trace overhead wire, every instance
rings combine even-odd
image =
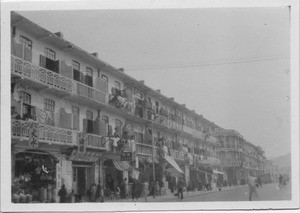
[[[276,56],[274,57],[270,57],[252,58],[248,58],[242,59],[244,58],[236,59],[232,59],[216,62],[205,62],[197,64],[187,64],[183,65],[165,66],[160,66],[154,67],[156,66],[150,67],[152,66],[144,67],[128,67],[124,69],[128,71],[148,70],[170,69],[183,68],[191,68],[196,67],[224,65],[234,64],[243,63],[249,63],[263,61],[267,61],[283,59],[287,59],[290,57],[284,56]]]

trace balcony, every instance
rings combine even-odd
[[[75,131],[70,130],[38,123],[39,134],[38,132],[38,134],[39,142],[50,143],[58,144],[63,145],[72,145],[70,146],[76,145],[77,137],[77,135]],[[30,122],[21,120],[17,120],[13,119],[12,118],[11,123],[12,139],[28,140],[29,138],[29,126]]]
[[[31,63],[17,57],[11,56],[11,73],[20,77],[24,78],[25,82],[29,84],[33,87],[39,90],[46,89],[51,89],[51,92],[55,92],[62,96],[71,95],[67,97],[72,100],[74,99],[81,102],[82,101],[87,101],[95,106],[99,103],[103,104],[107,104],[107,94],[94,88],[54,72],[42,67],[34,65]]]
[[[152,156],[152,146],[150,145],[139,143],[135,143],[136,145],[136,153],[140,155],[151,156]],[[154,154],[156,154],[155,152]]]
[[[183,125],[183,129],[182,127],[183,132],[187,133],[191,135],[193,135],[193,129],[185,125]]]
[[[170,150],[170,156],[171,156],[175,159],[184,161],[185,160],[184,155],[185,154],[181,151],[174,150]]]
[[[207,157],[205,159],[204,157],[203,163],[205,164],[209,164],[207,165],[213,166],[220,165],[221,164],[220,159],[212,157]]]
[[[75,88],[74,90],[78,96],[85,98],[98,103],[105,104],[107,103],[107,96],[105,93],[95,89],[94,88],[79,82],[72,82],[75,84],[74,87]]]
[[[66,78],[66,77],[59,74],[51,71],[39,66],[36,66],[29,62],[14,56],[11,56],[11,73],[30,81],[30,82],[27,83],[35,83],[31,86],[33,86],[39,89],[52,88],[58,91],[69,94],[69,95],[73,94],[74,82],[70,79]]]
[[[209,136],[206,140],[209,142],[214,144],[218,144],[219,142],[220,141],[216,138],[212,136]]]
[[[87,148],[92,148],[97,149],[104,150],[108,151],[109,149],[109,142],[108,142],[104,140],[102,140],[102,136],[97,135],[88,133],[87,136]]]
[[[196,138],[203,139],[204,141],[204,134],[201,132],[197,130],[193,129],[192,132],[192,136]]]

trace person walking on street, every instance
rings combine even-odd
[[[135,197],[137,200],[137,187],[138,189],[136,181],[137,180],[133,180],[132,187],[132,193],[131,191],[132,196],[132,200],[134,203]]]
[[[144,197],[145,198],[145,202],[147,202],[147,196],[149,193],[148,186],[149,188],[148,182],[149,181],[145,179],[144,183],[142,184],[142,188],[141,197],[143,198]]]
[[[58,196],[60,196],[60,203],[65,203],[66,201],[67,192],[65,188],[65,187],[64,183],[58,193]]]
[[[279,176],[279,183],[278,188],[279,190],[282,185],[282,182],[283,178],[281,174]]]
[[[181,177],[178,182],[177,189],[178,187],[178,197],[181,199],[183,199],[183,193],[184,183],[182,179],[182,177]]]
[[[256,190],[256,177],[255,177],[250,174],[248,177],[248,181],[249,193],[249,201],[253,200],[252,199],[252,196],[254,192],[255,194],[258,198],[258,194]]]
[[[104,202],[103,195],[103,189],[100,183],[100,180],[98,184],[97,184],[95,196],[97,202]]]

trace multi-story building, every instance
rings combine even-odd
[[[165,184],[170,190],[174,187],[179,176],[183,175],[187,183],[201,180],[202,184],[214,182],[213,173],[223,174],[220,170],[220,162],[217,150],[220,142],[215,136],[215,124],[182,105],[156,91],[126,74],[123,69],[116,68],[98,58],[97,53],[89,53],[64,39],[62,33],[52,33],[15,12],[11,14],[11,93],[12,177],[13,189],[23,188],[37,200],[42,201],[57,200],[57,192],[64,183],[69,194],[72,190],[76,193],[85,196],[90,184],[100,183],[107,189],[112,191],[124,181],[129,186],[133,179],[148,180],[156,180]],[[130,193],[130,186],[125,192]],[[151,169],[154,163],[156,169]]]
[[[242,184],[246,183],[248,176],[251,171],[252,175],[259,176],[264,173],[264,166],[265,162],[264,151],[258,146],[256,146],[245,140],[241,134],[234,130],[226,130],[219,127],[216,134],[220,142],[219,155],[221,163],[226,175],[226,179],[229,184]]]
[[[273,164],[273,161],[269,160],[266,160],[265,162],[265,166],[264,181],[267,182],[278,182],[279,178],[279,168],[278,166]]]

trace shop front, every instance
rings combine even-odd
[[[92,151],[80,152],[74,149],[72,153],[68,159],[72,168],[72,185],[71,187],[74,193],[78,195],[83,198],[87,196],[87,192],[89,188],[92,184],[96,184],[99,182],[100,172],[100,159],[103,155],[103,152],[96,152]]]
[[[28,149],[17,152],[14,157],[14,173],[14,177],[12,185],[12,202],[16,203],[37,202],[56,202],[56,164],[58,163],[58,159],[53,155],[45,151],[39,150],[32,150]]]

